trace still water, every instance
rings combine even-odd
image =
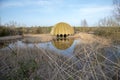
[[[44,49],[51,50],[59,54],[62,54],[68,56],[72,56],[74,51],[75,46],[76,48],[76,43],[77,45],[80,41],[81,40],[67,39],[61,40],[55,39],[57,40],[48,41],[50,42],[38,43],[26,43],[21,40],[21,41],[12,42],[4,45],[7,45],[3,47],[0,49],[0,50],[4,50],[9,48],[7,47],[13,48],[17,46],[18,47],[26,47],[24,46],[30,47],[34,47],[36,44],[36,46]]]
[[[0,45],[0,51],[3,50],[8,50],[10,48],[14,48],[19,47],[17,48],[22,47],[28,47],[32,48],[33,47],[34,48],[36,46],[40,48],[52,51],[56,53],[64,55],[70,57],[74,56],[75,52],[74,51],[76,47],[77,43],[78,44],[82,42],[79,40],[69,39],[65,39],[61,40],[55,39],[57,40],[48,41],[50,42],[45,42],[41,43],[43,42],[37,43],[26,43],[21,40],[19,40],[15,42],[6,43],[2,45]],[[115,49],[109,48],[109,47],[104,50],[105,52],[105,57],[109,58],[111,60],[117,59],[113,56],[118,56],[116,57],[120,58],[120,46],[117,46],[117,49]]]

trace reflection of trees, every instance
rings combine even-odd
[[[64,50],[68,48],[72,45],[74,40],[72,39],[56,39],[58,40],[53,40],[52,42],[53,46],[57,48],[57,49]]]
[[[6,45],[4,43],[0,43],[0,49],[4,47]]]
[[[3,48],[7,47],[11,42],[0,42],[0,49]]]

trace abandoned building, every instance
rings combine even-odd
[[[63,22],[59,22],[61,23],[57,23],[53,28],[52,27],[51,34],[56,36],[59,37],[64,37],[74,34],[74,28],[69,25],[69,24]]]

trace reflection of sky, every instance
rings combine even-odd
[[[22,41],[18,41],[14,43],[10,43],[8,46],[11,48],[15,48],[20,47],[25,48],[30,47],[34,47],[35,45],[39,47],[44,49],[51,50],[59,54],[63,54],[67,56],[72,56],[74,51],[75,45],[80,41],[78,40],[74,40],[71,46],[68,48],[64,50],[57,49],[55,46],[53,46],[52,42],[38,43],[34,44],[36,43],[23,43]],[[5,46],[7,47],[1,49],[1,50],[5,50],[9,47]],[[64,45],[63,44],[63,46],[64,46]]]
[[[74,40],[73,44],[68,48],[66,50],[62,50],[58,49],[54,46],[53,47],[52,42],[38,43],[37,42],[34,46],[34,43],[23,43],[22,41],[18,41],[13,43],[11,43],[7,46],[6,44],[6,47],[0,49],[0,51],[4,50],[8,50],[9,49],[8,46],[11,48],[17,48],[21,47],[24,48],[31,47],[35,47],[35,45],[39,47],[44,49],[51,50],[59,54],[63,54],[67,56],[73,56],[74,55],[73,51],[74,52],[75,45],[80,41],[78,40]],[[120,46],[117,46],[117,50],[114,52],[113,53],[112,49],[107,48],[109,49],[105,49],[105,56],[110,60],[115,61],[113,60],[117,58],[115,58],[116,56],[120,58]]]

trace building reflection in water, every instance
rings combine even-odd
[[[69,46],[70,48],[74,41],[73,39],[69,39],[65,38],[63,39],[57,39],[52,41],[52,45],[58,49],[63,50],[65,50],[69,48]]]

